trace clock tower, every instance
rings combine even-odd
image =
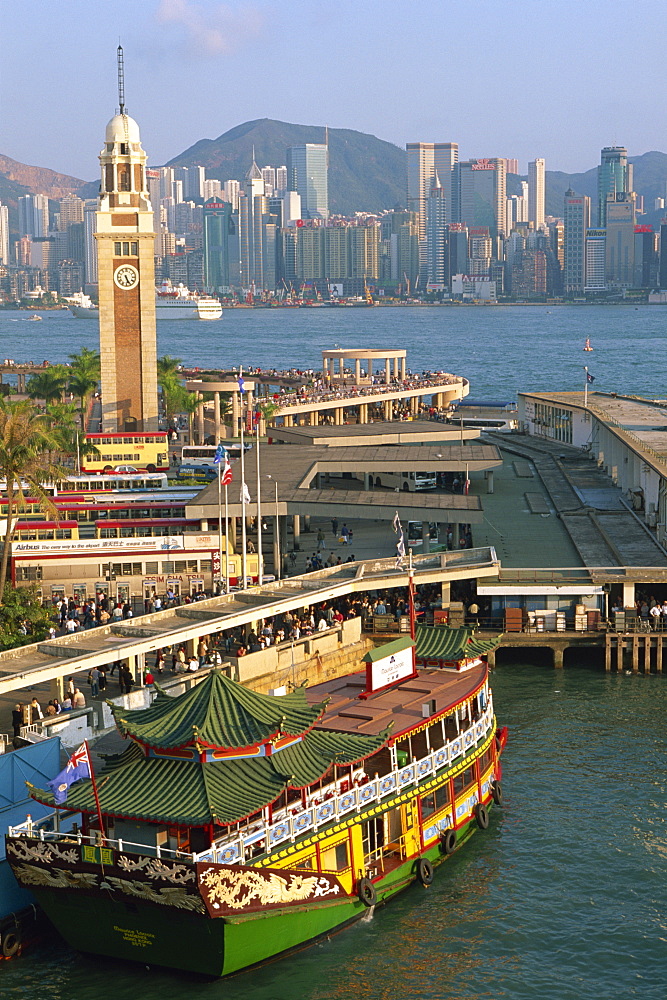
[[[138,124],[125,113],[122,48],[118,47],[119,111],[107,125],[104,146],[100,154],[101,180],[96,233],[98,264],[102,410],[102,431],[113,432],[134,431],[149,432],[158,430],[157,367],[154,261],[154,224],[146,177],[146,154],[142,149]]]

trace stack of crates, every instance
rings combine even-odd
[[[448,623],[451,627],[456,628],[464,627],[465,623],[465,612],[463,602],[450,602],[449,608]]]
[[[575,612],[574,625],[575,631],[587,631],[587,618],[585,605],[579,604],[575,606]]]
[[[505,632],[519,632],[523,631],[525,614],[524,608],[505,608],[505,619],[504,628]]]

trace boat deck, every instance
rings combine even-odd
[[[364,671],[327,681],[308,689],[308,698],[312,705],[329,697],[330,701],[326,711],[316,728],[361,734],[379,733],[393,720],[393,736],[420,725],[424,720],[422,705],[429,703],[430,714],[439,714],[472,694],[481,684],[486,676],[487,666],[483,664],[460,673],[434,669],[422,669],[417,678],[409,678],[392,687],[359,699],[366,688],[366,676]]]

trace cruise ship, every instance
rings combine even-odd
[[[183,284],[174,285],[167,279],[156,291],[156,320],[216,320],[222,317],[222,304],[212,296],[192,292]],[[87,295],[80,293],[71,297],[69,304],[70,313],[77,318],[99,319],[99,309]]]

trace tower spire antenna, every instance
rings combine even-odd
[[[119,114],[124,116],[125,112],[124,72],[123,47],[119,44],[117,51],[118,92],[119,102]]]

